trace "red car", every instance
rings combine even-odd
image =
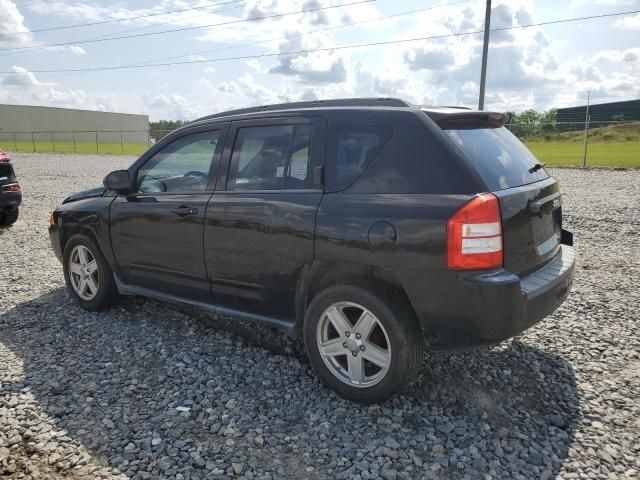
[[[8,153],[0,150],[0,226],[7,226],[16,222],[18,218],[19,210],[22,199],[21,189],[14,172],[11,162],[11,158]]]

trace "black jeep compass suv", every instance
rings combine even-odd
[[[561,200],[558,184],[528,150],[503,125],[507,117],[500,113],[454,108],[421,108],[397,99],[354,99],[295,103],[237,110],[201,118],[171,133],[143,154],[129,169],[112,172],[105,178],[104,187],[73,195],[52,213],[50,231],[53,248],[62,262],[70,293],[87,309],[99,309],[113,303],[121,295],[137,295],[194,306],[222,315],[262,322],[303,338],[312,366],[323,381],[343,397],[363,402],[380,402],[409,384],[418,374],[425,347],[498,342],[518,334],[554,311],[568,294],[575,268],[571,234],[562,229]]]

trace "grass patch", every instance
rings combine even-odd
[[[632,168],[640,168],[640,142],[608,143],[602,142],[598,143],[589,141],[587,153],[587,166],[621,167]],[[583,154],[583,144],[576,142],[546,141],[525,141],[526,145],[543,164],[565,166],[582,166]]]
[[[589,141],[596,143],[613,143],[640,142],[640,123],[627,123],[629,124],[612,125],[596,128],[591,128],[589,132]],[[582,144],[584,140],[584,130],[574,130],[566,132],[550,132],[540,135],[528,138],[527,141],[538,142],[569,142]]]
[[[589,141],[587,153],[587,166],[640,168],[640,122],[621,125],[613,125],[591,129],[589,133]],[[583,154],[584,130],[555,133],[548,133],[543,136],[530,137],[523,141],[527,146],[541,162],[551,165],[568,166],[582,166]]]
[[[95,143],[76,143],[75,148],[73,142],[57,142],[37,141],[33,143],[29,141],[19,141],[14,145],[14,141],[0,141],[0,150],[21,152],[62,153],[94,154],[139,155],[146,151],[149,147],[145,144],[119,143],[98,143],[97,148]]]

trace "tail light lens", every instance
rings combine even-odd
[[[478,196],[468,202],[455,212],[448,223],[447,263],[449,269],[463,270],[472,269],[489,269],[503,266],[503,249],[500,208],[497,197],[489,192]]]
[[[22,190],[21,189],[18,183],[14,183],[12,184],[8,184],[3,186],[2,189],[3,192],[19,192]]]

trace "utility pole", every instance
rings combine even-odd
[[[588,137],[589,131],[590,116],[589,114],[590,98],[590,89],[588,92],[586,109],[585,122],[584,139],[583,154],[583,158],[582,167],[584,168],[586,167],[587,157]]]
[[[479,103],[478,110],[483,110],[484,108],[485,91],[486,81],[486,74],[488,51],[490,28],[491,6],[491,0],[487,0],[486,5],[485,20],[483,49],[480,84]]]

